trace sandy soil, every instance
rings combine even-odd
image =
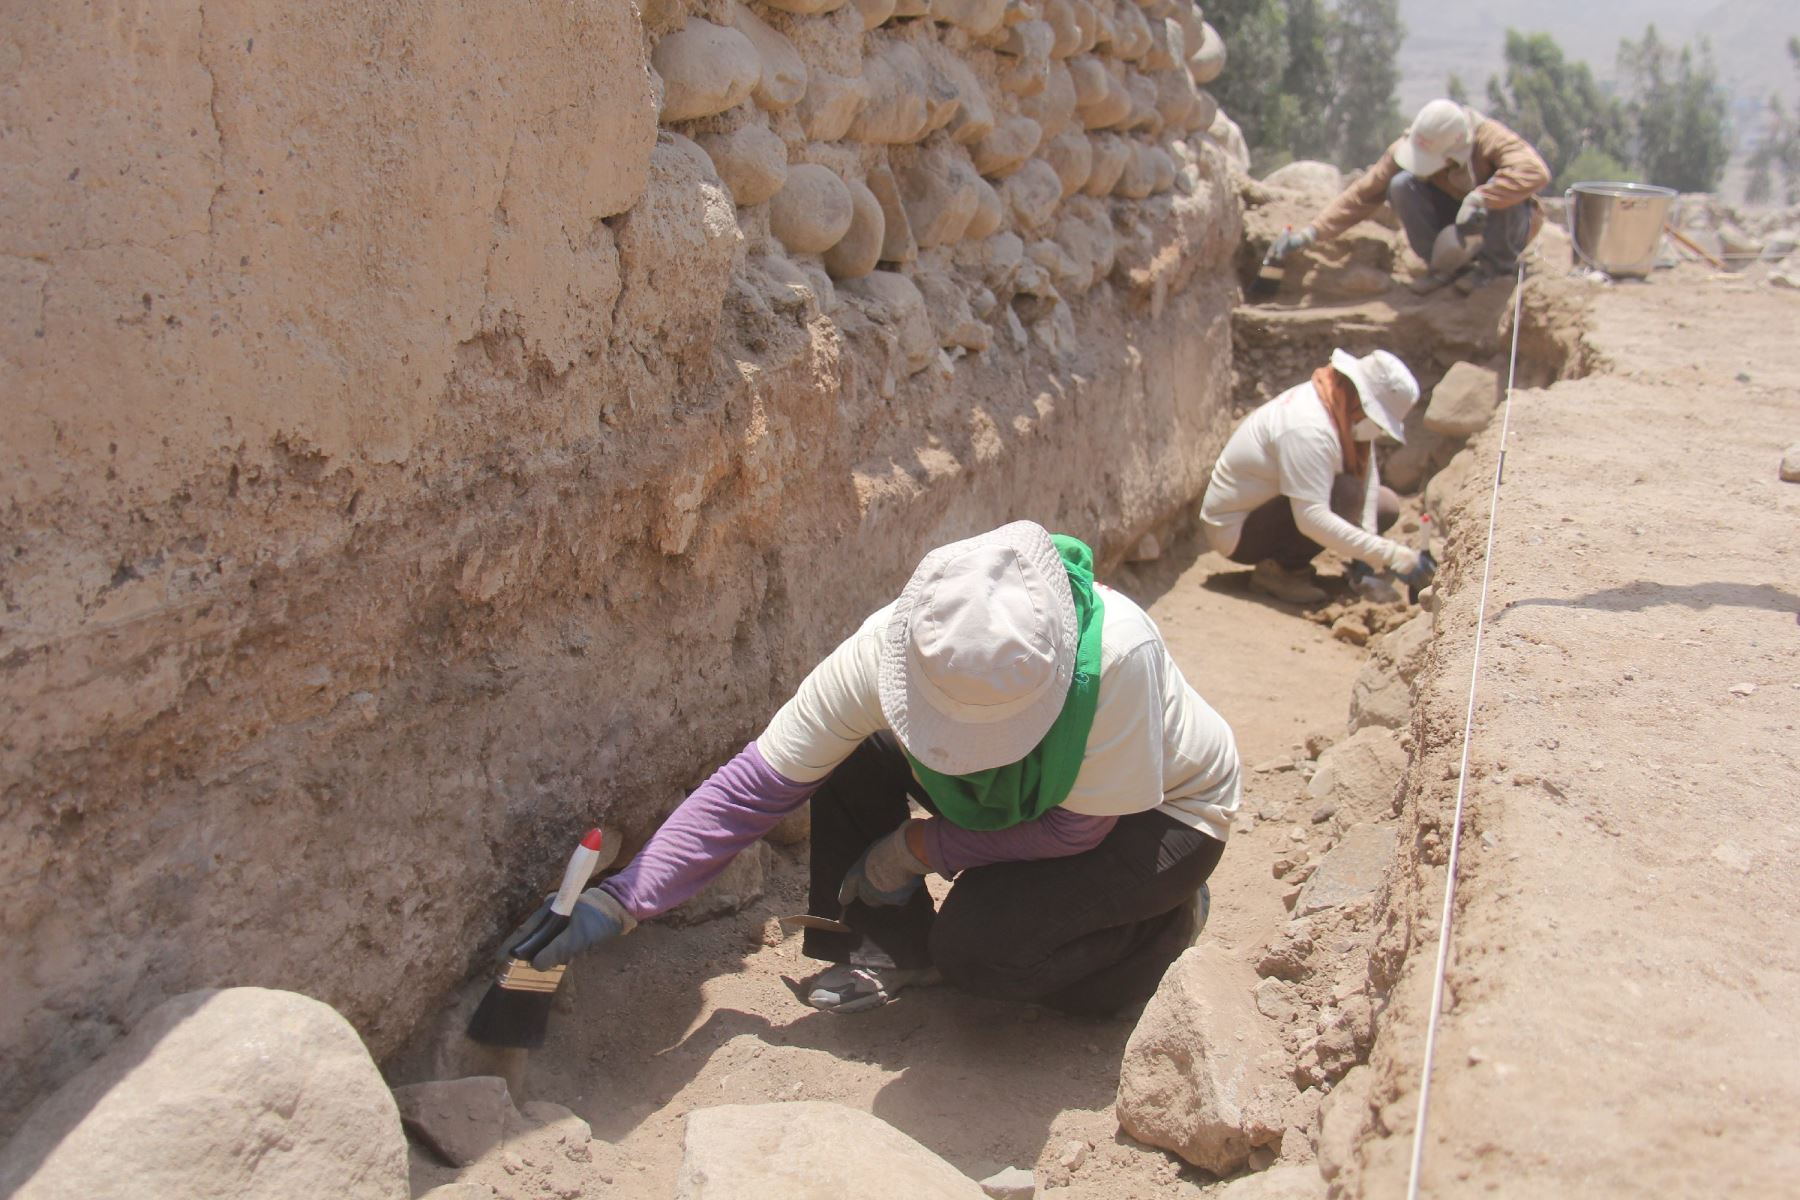
[[[1118,1067],[1133,1020],[1077,1021],[1028,1007],[984,1001],[941,988],[918,990],[873,1013],[841,1018],[802,1007],[782,981],[817,968],[775,929],[775,916],[804,910],[804,871],[797,851],[777,851],[766,898],[740,914],[686,929],[652,925],[572,968],[573,990],[544,1050],[531,1057],[525,1095],[566,1105],[593,1125],[596,1155],[622,1195],[670,1195],[680,1158],[684,1113],[715,1104],[797,1099],[829,1099],[870,1111],[922,1142],[976,1179],[1010,1165],[1033,1167],[1072,1200],[1204,1195],[1217,1181],[1172,1157],[1121,1138],[1113,1112]],[[1249,593],[1244,570],[1188,545],[1173,548],[1159,562],[1122,570],[1111,582],[1148,604],[1191,683],[1233,723],[1247,765],[1292,752],[1313,731],[1343,736],[1350,686],[1364,652],[1333,639],[1326,628]],[[1207,936],[1253,959],[1288,917],[1269,862],[1293,848],[1287,823],[1256,820],[1300,805],[1304,779],[1287,771],[1249,774],[1245,816],[1213,881],[1214,902]],[[1093,1147],[1073,1175],[1056,1162],[1071,1139]],[[417,1161],[414,1189],[449,1180],[455,1173]]]
[[[1589,341],[1604,363],[1594,376],[1519,394],[1513,407],[1471,759],[1468,819],[1447,1014],[1435,1066],[1424,1181],[1427,1195],[1792,1196],[1799,1176],[1800,946],[1794,935],[1800,884],[1800,486],[1778,481],[1780,451],[1800,435],[1800,295],[1686,269],[1595,293]],[[1440,612],[1436,664],[1424,679],[1421,749],[1408,800],[1427,827],[1449,808],[1467,693],[1483,535],[1497,439],[1488,435],[1452,556],[1462,562]],[[1430,926],[1410,960],[1375,1055],[1377,1124],[1395,1133],[1365,1145],[1360,1195],[1402,1194],[1443,871],[1425,868],[1417,917]]]

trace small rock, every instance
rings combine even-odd
[[[1746,682],[1736,684],[1732,685],[1729,689],[1730,694],[1740,697],[1747,697],[1755,693],[1757,689],[1756,685]]]
[[[1311,819],[1314,824],[1322,824],[1332,819],[1338,812],[1335,804],[1327,803],[1316,809],[1312,815]]]
[[[1287,755],[1262,761],[1251,768],[1254,773],[1271,773],[1295,769],[1294,759]]]
[[[1366,645],[1371,636],[1371,632],[1359,615],[1347,614],[1335,620],[1331,627],[1331,634],[1337,640],[1358,646]]]
[[[808,85],[808,69],[792,42],[741,4],[732,6],[732,26],[749,39],[756,49],[760,62],[759,79],[751,94],[759,107],[771,112],[778,112],[790,108],[804,96]]]
[[[1281,1023],[1288,1023],[1295,1015],[1298,1009],[1289,995],[1289,985],[1283,981],[1275,978],[1265,978],[1257,986],[1254,993],[1257,1008],[1264,1016]]]
[[[1072,1139],[1064,1143],[1058,1156],[1058,1164],[1071,1172],[1077,1170],[1085,1160],[1089,1150],[1089,1145],[1085,1141]]]
[[[1800,443],[1795,443],[1787,448],[1783,455],[1779,469],[1779,478],[1786,482],[1800,482]]]
[[[811,164],[797,164],[790,167],[783,187],[770,199],[769,230],[793,254],[821,253],[836,245],[850,229],[855,213],[851,192],[842,179],[827,167]]]
[[[843,279],[860,277],[874,270],[880,258],[885,238],[885,220],[880,202],[866,185],[858,181],[850,181],[846,184],[851,198],[852,218],[849,227],[842,238],[823,255],[823,265],[834,278]]]
[[[659,40],[652,54],[652,64],[665,86],[662,120],[671,121],[696,119],[721,113],[747,100],[762,79],[762,62],[753,43],[741,32],[697,18],[690,18],[684,28]]]
[[[1260,1147],[1250,1153],[1247,1163],[1248,1169],[1253,1172],[1267,1171],[1277,1160],[1276,1152],[1265,1147]]]
[[[995,1200],[1031,1200],[1036,1195],[1037,1187],[1035,1176],[1031,1171],[1016,1167],[1008,1167],[981,1181],[979,1185],[984,1193]]]
[[[1203,35],[1198,45],[1189,48],[1188,61],[1189,70],[1196,84],[1204,85],[1213,81],[1223,72],[1227,57],[1226,46],[1219,34],[1210,23],[1203,23]]]
[[[1169,968],[1128,1041],[1121,1065],[1116,1111],[1124,1132],[1140,1141],[1168,1149],[1208,1171],[1224,1176],[1239,1171],[1255,1148],[1280,1144],[1286,1124],[1285,1111],[1298,1094],[1276,1028],[1260,1017],[1252,997],[1257,982],[1247,967],[1223,948],[1209,943],[1188,950]]]
[[[786,180],[788,169],[785,142],[772,131],[759,125],[746,125],[730,133],[701,135],[697,140],[712,162],[717,173],[730,190],[735,203],[740,206],[760,204],[776,194]]]
[[[1455,437],[1469,436],[1487,427],[1498,407],[1500,399],[1499,380],[1495,372],[1468,362],[1458,362],[1452,366],[1443,378],[1432,390],[1423,419],[1424,427],[1432,432]]]
[[[1396,832],[1392,826],[1365,823],[1352,826],[1340,842],[1327,853],[1304,886],[1295,910],[1301,917],[1345,905],[1373,894],[1379,886],[1395,853]]]
[[[1159,560],[1162,553],[1160,542],[1153,533],[1147,533],[1140,538],[1128,560],[1132,562],[1147,562]]]
[[[1288,1164],[1271,1166],[1265,1170],[1231,1181],[1217,1195],[1216,1200],[1325,1200],[1327,1186],[1318,1169],[1311,1165]]]
[[[779,1103],[726,1105],[694,1111],[687,1116],[682,1161],[675,1189],[676,1200],[728,1200],[795,1195],[840,1196],[874,1195],[869,1182],[881,1180],[883,1195],[915,1197],[919,1200],[978,1200],[985,1195],[980,1186],[918,1142],[873,1115],[822,1100]]]
[[[459,1079],[427,1082],[395,1088],[394,1094],[406,1132],[451,1165],[463,1168],[481,1159],[504,1141],[509,1120],[518,1121],[505,1080],[491,1076],[478,1076]]]
[[[1265,186],[1296,191],[1324,198],[1335,197],[1343,186],[1343,172],[1338,168],[1328,163],[1310,160],[1295,160],[1268,174],[1262,181]]]

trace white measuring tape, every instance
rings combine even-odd
[[[1503,404],[1499,454],[1490,499],[1490,511],[1483,561],[1483,571],[1456,795],[1447,864],[1447,875],[1441,918],[1428,1026],[1422,1066],[1407,1193],[1408,1200],[1417,1200],[1427,1127],[1431,1074],[1444,995],[1469,767],[1470,748],[1491,570],[1499,491],[1503,478],[1511,405],[1515,384],[1521,319],[1524,265],[1521,259],[1515,283],[1513,321],[1508,380]]]

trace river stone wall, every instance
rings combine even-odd
[[[99,9],[62,0],[0,17],[7,186],[0,194],[0,383],[8,424],[0,453],[0,927],[8,968],[0,987],[0,1131],[162,999],[197,987],[251,985],[299,990],[335,1005],[383,1055],[473,969],[590,821],[638,842],[712,766],[751,738],[812,662],[895,590],[928,546],[1021,516],[1085,535],[1111,560],[1197,495],[1228,426],[1230,259],[1240,237],[1233,127],[1198,86],[1224,67],[1224,46],[1186,0],[805,0],[539,4],[167,3]]]

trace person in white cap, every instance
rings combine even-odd
[[[1413,282],[1415,292],[1430,292],[1455,279],[1460,290],[1470,291],[1493,278],[1513,273],[1520,255],[1544,223],[1536,195],[1551,180],[1545,161],[1525,139],[1498,121],[1454,100],[1440,99],[1425,104],[1408,129],[1373,166],[1348,185],[1306,228],[1282,234],[1271,247],[1269,258],[1275,262],[1316,243],[1332,240],[1388,203],[1399,218],[1413,250],[1431,269]],[[1447,229],[1474,254],[1448,254],[1439,237]]]
[[[1215,464],[1201,507],[1202,526],[1212,548],[1232,561],[1255,566],[1250,581],[1255,589],[1290,603],[1317,603],[1327,596],[1309,577],[1311,560],[1328,547],[1348,560],[1391,572],[1410,585],[1421,586],[1430,579],[1429,564],[1413,548],[1379,535],[1398,515],[1398,496],[1381,485],[1374,444],[1382,437],[1404,443],[1404,420],[1420,395],[1415,377],[1398,357],[1382,349],[1358,359],[1341,348],[1307,380],[1261,405],[1236,428]]]
[[[1205,882],[1222,854],[1240,798],[1240,762],[1230,727],[1186,682],[1152,621],[1135,602],[1093,581],[1093,556],[1084,543],[1021,520],[929,552],[897,599],[873,613],[809,675],[754,742],[686,798],[626,869],[585,892],[566,931],[534,961],[546,969],[683,902],[784,817],[811,798],[811,914],[841,917],[849,932],[808,928],[804,953],[834,964],[795,989],[812,1006],[847,1014],[883,1005],[907,986],[941,980],[978,994],[1099,1015],[1147,998],[1204,921]],[[940,909],[921,884],[931,872],[954,880]]]

